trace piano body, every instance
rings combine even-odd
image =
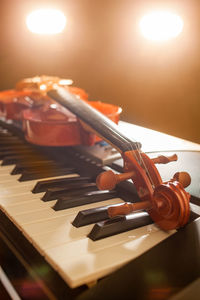
[[[151,158],[161,154],[170,155],[177,152],[179,160],[166,166],[159,165],[158,168],[164,180],[171,178],[177,170],[190,172],[192,183],[187,189],[191,194],[191,214],[189,222],[185,227],[176,231],[164,232],[156,227],[145,212],[141,212],[109,220],[105,209],[110,205],[121,203],[124,201],[137,202],[139,199],[132,183],[128,181],[120,183],[114,191],[97,191],[95,184],[95,178],[103,170],[111,169],[118,172],[122,171],[122,160],[117,152],[104,142],[90,148],[80,146],[74,147],[41,147],[28,144],[17,128],[2,119],[0,126],[0,216],[0,250],[1,280],[6,286],[4,278],[8,279],[14,289],[13,299],[18,296],[22,299],[166,299],[196,299],[199,291],[200,255],[200,146],[174,137],[123,122],[119,125],[126,134],[132,136],[137,140],[141,141],[144,150]]]

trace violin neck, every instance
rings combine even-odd
[[[127,151],[136,150],[141,147],[141,144],[133,141],[125,136],[120,130],[116,124],[104,115],[95,109],[84,101],[78,98],[63,88],[58,88],[48,92],[48,96],[52,98],[60,104],[66,108],[78,117],[78,118],[89,126],[92,132],[94,132],[104,140],[113,146],[120,152],[122,153]]]

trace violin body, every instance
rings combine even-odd
[[[77,117],[68,110],[59,105],[60,104],[47,104],[40,108],[30,109],[24,110],[23,115],[23,131],[24,129],[26,140],[34,144],[46,146],[63,146],[86,145],[90,146],[101,140],[97,135],[85,130],[82,125],[79,121]],[[112,105],[100,102],[90,101],[89,104],[97,109],[101,112],[109,117],[113,122],[118,123],[121,110],[119,107]]]
[[[37,107],[43,105],[44,103],[51,102],[51,100],[48,96],[44,95],[43,95],[38,91],[27,90],[22,90],[18,91],[14,89],[10,90],[6,91],[0,92],[0,112],[1,116],[8,120],[13,120],[22,121],[23,115],[22,117],[22,113],[25,109]]]
[[[43,75],[24,79],[18,82],[15,89],[0,92],[0,116],[8,120],[17,121],[24,132],[25,138],[31,143],[44,146],[59,146],[92,145],[101,140],[96,134],[92,133],[86,129],[76,116],[49,97],[47,95],[47,91],[53,88],[54,85],[63,87],[69,92],[75,95],[79,98],[87,102],[109,118],[114,122],[118,123],[121,110],[119,107],[98,101],[88,101],[88,94],[83,89],[68,85],[72,83],[71,80],[48,76]]]

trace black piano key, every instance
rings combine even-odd
[[[14,153],[14,151],[10,149],[5,151],[1,149],[0,154],[0,160],[2,160],[7,157],[12,156],[16,154],[16,150]]]
[[[60,210],[67,209],[83,205],[94,203],[102,201],[111,199],[117,197],[117,192],[115,191],[96,191],[92,192],[86,193],[82,196],[80,197],[66,197],[68,196],[59,198],[55,205],[54,205],[53,209],[57,211]]]
[[[18,138],[20,137],[14,136],[1,136],[0,139],[0,143],[4,141],[20,141],[22,140]]]
[[[1,140],[0,138],[0,146],[11,145],[15,146],[16,145],[23,145],[24,143],[22,140],[18,139],[17,140],[7,139]]]
[[[72,223],[75,227],[79,227],[99,222],[104,220],[109,219],[108,212],[108,207],[121,205],[121,203],[119,203],[119,204],[103,206],[95,208],[79,211],[77,215]]]
[[[11,145],[6,145],[0,148],[0,152],[10,152],[8,151],[12,152],[12,150],[14,154],[18,153],[19,151],[29,149],[33,151],[33,147],[32,149],[29,145],[23,144],[25,145],[18,145],[14,147]]]
[[[19,139],[19,137],[15,135],[11,134],[7,134],[8,132],[9,131],[4,132],[6,131],[2,132],[3,133],[1,137],[0,135],[0,137],[2,140],[7,138],[8,139],[12,139],[10,140],[14,139],[12,140],[16,139]]]
[[[23,156],[25,154],[33,153],[33,150],[32,149],[24,148],[26,149],[21,149],[17,151],[15,148],[15,150],[11,150],[3,151],[5,150],[0,150],[0,159],[3,160],[4,160],[4,164],[5,164],[9,163],[10,157],[17,157],[15,156],[22,154],[23,152]],[[18,152],[19,154],[16,153]]]
[[[129,202],[136,202],[140,201],[140,199],[137,193],[137,191],[133,183],[133,182],[127,180],[127,181],[120,182],[119,185],[118,183],[115,189],[118,191],[119,195],[119,197],[123,199],[124,201]]]
[[[100,222],[94,225],[94,226],[88,236],[88,237],[94,241],[114,235],[127,231],[141,227],[147,225],[152,224],[153,222],[147,212],[137,212],[126,216],[118,216],[108,220]]]
[[[192,195],[190,201],[190,203],[196,204],[196,205],[200,206],[200,198],[198,198]]]
[[[41,200],[45,201],[49,201],[57,199],[62,196],[72,196],[79,195],[79,196],[84,193],[92,191],[97,190],[97,188],[96,183],[83,183],[77,182],[79,183],[73,183],[66,186],[68,187],[56,188],[51,188],[47,190],[45,194],[41,199]]]
[[[121,158],[117,160],[116,159],[113,163],[112,161],[111,167],[115,170],[121,173],[123,172],[124,162],[125,161]]]
[[[44,160],[35,161],[31,162],[21,163],[16,164],[16,165],[12,171],[11,170],[11,175],[19,174],[27,170],[28,171],[38,171],[38,172],[42,169],[43,171],[43,168],[51,166],[55,167],[59,165],[55,162],[51,160],[44,159]]]
[[[35,166],[26,167],[19,172],[18,174],[26,175],[27,174],[43,174],[46,176],[44,177],[49,177],[52,173],[52,177],[55,172],[57,175],[58,171],[59,173],[57,164],[42,164],[41,162],[41,165]],[[60,167],[61,173],[62,171],[62,169],[65,168],[64,166],[62,167]],[[46,173],[47,175],[47,176],[45,175]],[[25,180],[20,180],[23,181]]]
[[[35,158],[32,152],[28,152],[23,154],[17,155],[13,155],[4,157],[2,162],[1,165],[3,166],[16,164],[20,161],[22,161],[26,159],[29,160],[34,160]]]
[[[0,132],[0,137],[9,137],[13,136],[13,134],[5,129],[1,129]]]
[[[66,178],[60,178],[47,180],[39,181],[37,182],[32,191],[32,193],[38,193],[47,191],[49,188],[58,187],[67,187],[67,186],[72,184],[73,183],[77,183],[77,185],[79,185],[85,182],[89,182],[91,181],[90,177],[70,177]]]
[[[38,172],[24,171],[18,180],[21,182],[24,181],[26,181],[40,179],[48,177],[52,177],[66,175],[71,174],[76,172],[76,170],[72,168],[53,168],[53,169],[41,171],[42,172]]]

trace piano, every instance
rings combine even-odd
[[[0,125],[0,273],[1,285],[12,299],[124,299],[197,299],[200,291],[200,172],[200,145],[124,122],[118,124],[124,132],[142,143],[144,151],[151,157],[162,154],[170,155],[176,153],[180,159],[165,166],[159,165],[158,169],[163,179],[170,179],[177,170],[187,171],[191,175],[192,183],[187,189],[191,196],[190,206],[191,212],[189,223],[183,228],[166,232],[162,231],[152,222],[147,213],[143,211],[123,217],[108,219],[107,207],[128,201],[133,202],[139,201],[134,185],[128,181],[120,183],[113,191],[98,191],[95,182],[96,176],[104,170],[122,171],[122,160],[118,152],[106,143],[101,142],[91,147],[78,146],[72,147],[45,147],[32,145],[26,142],[20,130],[11,123],[1,120]]]

